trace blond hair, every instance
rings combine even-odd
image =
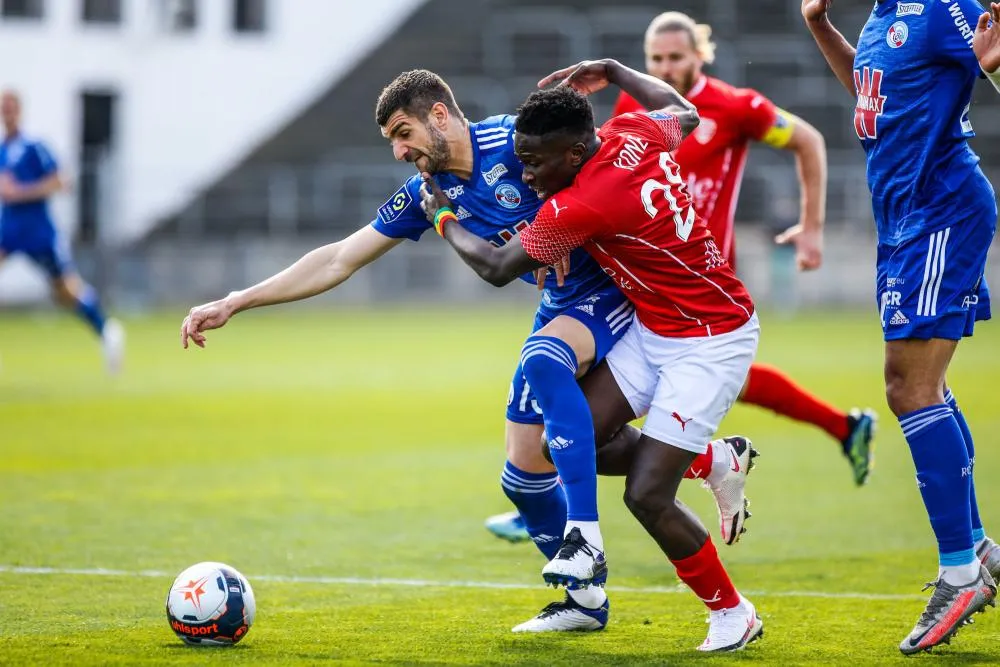
[[[672,11],[659,14],[650,23],[645,34],[645,43],[647,44],[657,35],[665,32],[676,31],[686,32],[690,37],[695,49],[699,56],[705,63],[710,64],[714,61],[716,44],[711,40],[712,29],[709,25],[697,23],[689,16],[681,12]]]

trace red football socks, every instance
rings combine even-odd
[[[753,363],[750,369],[746,389],[740,401],[767,408],[783,416],[815,425],[824,430],[839,441],[845,440],[849,434],[847,414],[808,392],[777,368],[763,364]]]
[[[706,479],[712,470],[713,456],[712,443],[709,443],[705,453],[697,455],[689,468],[684,474],[684,478],[689,479]]]
[[[672,561],[676,569],[678,577],[712,610],[731,609],[740,603],[739,595],[720,560],[711,538],[708,538],[700,550],[692,556],[680,560]]]

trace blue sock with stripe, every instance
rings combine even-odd
[[[522,350],[521,362],[524,375],[534,394],[542,411],[551,456],[561,479],[567,498],[567,517],[569,521],[596,522],[598,518],[595,439],[591,413],[585,397],[576,380],[577,362],[574,351],[568,344],[557,338],[537,335],[528,338]]]
[[[899,422],[911,451],[916,470],[917,481],[938,545],[940,564],[942,568],[965,566],[976,561],[973,545],[970,507],[971,469],[965,441],[962,432],[951,408],[944,403],[916,410],[899,417]]]
[[[78,299],[75,311],[98,335],[102,335],[106,318],[101,305],[97,291],[91,285],[84,285],[83,290]]]
[[[948,389],[945,395],[945,401],[952,408],[955,418],[962,433],[969,459],[970,475],[970,496],[971,520],[974,544],[978,545],[986,536],[979,513],[975,490],[974,476],[975,456],[975,449],[972,434],[952,392]]]
[[[501,484],[505,494],[517,508],[528,532],[538,549],[550,560],[556,555],[563,539],[567,510],[565,493],[559,482],[557,473],[530,473],[521,470],[508,461],[505,465],[501,478]]]

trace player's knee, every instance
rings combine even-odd
[[[916,382],[902,374],[889,372],[887,368],[885,389],[888,406],[895,416],[899,417],[923,408],[943,403],[943,393],[938,383]]]
[[[532,446],[528,446],[524,443],[509,442],[507,448],[507,458],[510,463],[522,471],[532,473],[547,473],[555,470],[551,460],[545,456],[541,446],[537,443]]]
[[[521,364],[524,376],[530,386],[537,389],[548,385],[552,375],[564,372],[575,374],[577,368],[575,355],[570,346],[561,340],[550,337],[533,335],[526,340],[522,350]]]
[[[640,475],[629,477],[626,482],[626,486],[623,498],[626,505],[635,518],[645,526],[654,524],[661,520],[667,515],[677,511],[673,495],[661,484],[654,480]]]

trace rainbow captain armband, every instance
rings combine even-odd
[[[795,126],[795,117],[784,109],[776,108],[777,116],[775,122],[768,130],[762,138],[762,142],[775,148],[784,148],[790,141],[794,132]]]
[[[447,222],[456,221],[459,219],[451,208],[447,207],[442,207],[436,212],[433,224],[435,231],[442,237],[444,237],[444,227]]]

